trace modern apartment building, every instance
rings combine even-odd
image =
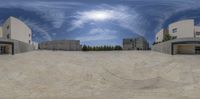
[[[56,40],[52,41],[49,41],[40,43],[39,45],[39,49],[44,50],[56,50],[71,51],[80,51],[81,49],[80,41],[78,40]]]
[[[156,51],[162,52],[170,54],[200,54],[200,26],[195,26],[195,23],[193,19],[189,19],[187,20],[183,20],[170,24],[167,29],[163,29],[159,31],[156,35],[155,40],[155,45],[153,45],[152,49]],[[164,42],[165,41],[164,39],[166,35],[167,34],[170,36],[171,40]]]
[[[14,17],[9,17],[3,24],[0,28],[0,54],[12,54],[24,52],[28,51],[32,49],[33,49],[32,42],[32,33],[30,28],[24,23],[20,20]]]
[[[147,41],[144,37],[138,37],[136,38],[129,38],[123,39],[123,50],[148,50],[149,49],[149,45]]]

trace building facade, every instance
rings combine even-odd
[[[42,50],[56,50],[71,51],[80,51],[81,49],[80,41],[78,40],[56,40],[52,41],[49,41],[40,43],[39,45],[39,49]]]
[[[147,41],[144,37],[138,37],[136,38],[129,38],[123,39],[123,50],[148,50],[149,49],[149,45]]]
[[[35,48],[32,45],[32,33],[30,28],[24,23],[20,20],[14,17],[9,17],[3,24],[0,28],[0,54],[13,54],[17,53],[26,52],[31,50]]]
[[[156,34],[155,45],[153,45],[152,50],[153,50],[170,54],[200,54],[200,28],[199,26],[195,26],[195,21],[191,19],[187,20],[183,20],[170,24],[168,28],[164,30],[167,30],[167,32],[164,32],[163,29]],[[164,38],[165,34],[169,34],[171,40],[164,42],[165,41]]]

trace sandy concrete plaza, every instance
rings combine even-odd
[[[12,56],[6,55],[0,56],[0,99],[200,99],[200,56],[196,55],[177,55],[173,56],[165,54],[149,51],[127,51],[95,52],[79,52],[49,51],[35,51],[33,52],[19,54]]]

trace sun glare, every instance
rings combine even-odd
[[[93,11],[89,13],[88,12],[89,19],[91,19],[97,21],[103,21],[109,19],[113,18],[112,17],[112,14],[111,14],[106,11]]]

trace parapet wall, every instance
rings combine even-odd
[[[43,42],[39,44],[39,49],[44,50],[57,50],[72,51],[80,51],[81,49],[80,41],[78,40],[54,40],[56,41],[51,41]]]
[[[170,41],[166,41],[168,42],[164,42],[156,44],[152,46],[152,50],[155,51],[168,54],[171,54],[171,46],[172,42]]]
[[[20,53],[28,52],[34,50],[34,46],[20,41],[14,40],[14,52],[15,54]]]

